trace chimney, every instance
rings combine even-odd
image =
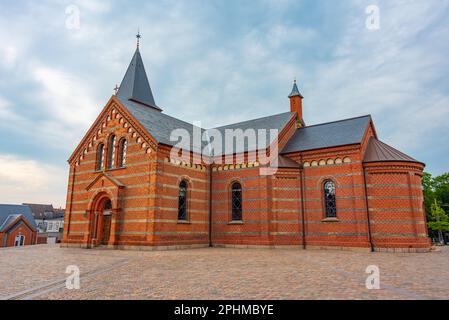
[[[290,95],[289,94],[290,104],[290,111],[296,113],[297,115],[297,127],[300,128],[305,126],[305,124],[303,118],[302,103],[303,97],[299,91],[297,84],[295,79],[292,91]]]

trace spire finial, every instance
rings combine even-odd
[[[297,80],[295,76],[293,86],[290,96],[289,94],[289,98],[296,96],[298,96],[302,98],[303,98],[303,97],[299,91],[297,84]]]
[[[141,36],[140,32],[140,28],[138,28],[138,32],[136,36],[137,40],[137,48],[139,48],[140,44],[140,40],[142,36]]]
[[[116,96],[119,90],[119,86],[116,84],[115,88],[113,89],[115,93]]]

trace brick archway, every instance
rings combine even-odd
[[[116,225],[117,215],[119,211],[117,204],[117,200],[109,193],[105,191],[100,192],[90,201],[88,210],[89,216],[89,242],[91,246],[108,245],[114,245],[115,243]]]

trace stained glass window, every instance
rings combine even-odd
[[[334,182],[330,181],[326,181],[324,185],[324,196],[326,215],[327,218],[336,218],[337,216],[336,201],[336,191]]]
[[[97,152],[97,170],[99,171],[103,170],[104,162],[104,144],[100,144],[98,147]]]
[[[120,142],[119,147],[119,159],[118,163],[120,167],[124,167],[126,164],[127,143],[127,141],[126,139],[122,139]]]
[[[242,219],[242,188],[240,183],[237,182],[232,185],[232,194],[231,198],[232,204],[232,220],[235,221],[241,221]]]
[[[114,168],[115,166],[115,160],[116,136],[114,135],[112,136],[111,136],[109,140],[108,151],[108,168]]]
[[[182,180],[179,186],[179,194],[178,213],[178,220],[187,220],[187,190],[188,186],[186,181]]]

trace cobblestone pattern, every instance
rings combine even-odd
[[[449,299],[449,247],[436,252],[419,254],[391,253],[369,253],[336,251],[247,249],[204,249],[149,252],[72,249],[43,245],[16,249],[0,249],[0,298],[8,296],[41,286],[66,277],[65,270],[67,265],[78,265],[81,271],[81,290],[67,290],[60,285],[52,289],[36,293],[28,298],[41,299],[224,299]],[[368,265],[378,265],[381,273],[381,290],[366,290],[365,282],[368,275],[365,271]],[[100,270],[111,268],[107,273]]]

